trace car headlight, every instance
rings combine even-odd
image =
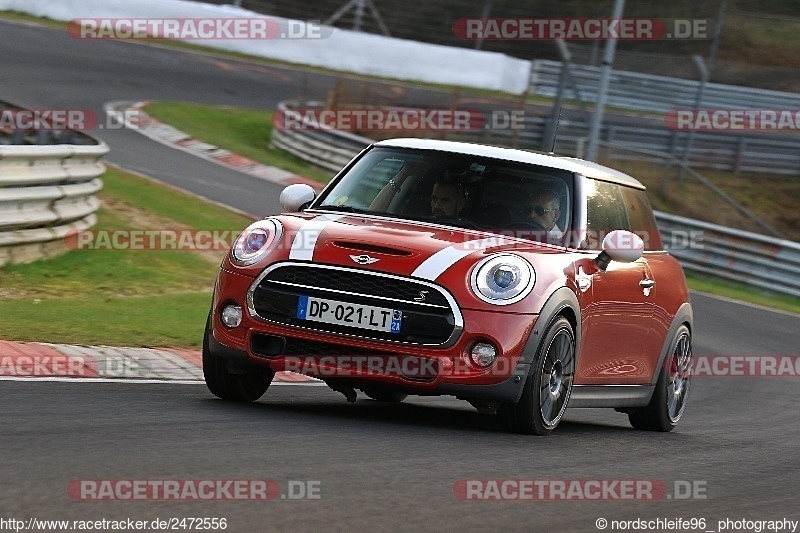
[[[257,262],[279,242],[283,231],[282,225],[277,220],[271,219],[264,219],[256,222],[247,227],[238,237],[235,242],[231,251],[232,258],[233,262],[239,266],[246,266],[251,265]]]
[[[477,265],[472,274],[472,287],[476,295],[484,301],[497,305],[505,305],[517,302],[529,294],[535,283],[535,272],[531,264],[520,256],[509,254],[496,254],[485,259]]]

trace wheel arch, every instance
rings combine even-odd
[[[575,350],[576,362],[579,355],[580,338],[581,332],[580,307],[576,295],[567,287],[560,287],[550,296],[542,308],[523,349],[520,361],[527,365],[531,364],[535,355],[538,351],[544,338],[544,334],[553,323],[560,317],[566,318],[572,326],[575,339]]]
[[[507,403],[516,403],[521,396],[525,382],[530,372],[531,364],[545,337],[545,333],[555,320],[563,316],[569,321],[573,329],[573,334],[575,341],[576,366],[578,357],[578,348],[580,344],[580,307],[576,296],[568,287],[564,286],[555,290],[548,298],[537,317],[526,341],[519,359],[511,376],[503,382],[493,385],[464,385],[442,384],[437,389],[437,394],[450,394],[464,400],[476,400]]]
[[[659,373],[672,349],[677,333],[681,326],[685,325],[689,330],[691,336],[693,333],[693,311],[690,303],[685,301],[678,309],[673,318],[672,323],[665,337],[659,356],[658,364],[655,368],[650,384],[655,385],[658,379]]]

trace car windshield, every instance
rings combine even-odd
[[[573,177],[570,172],[541,166],[455,153],[414,149],[388,148],[374,148],[360,159],[336,184],[315,202],[314,208],[347,212],[379,214],[403,219],[418,220],[495,232],[513,231],[515,235],[542,241],[558,240],[571,223]]]

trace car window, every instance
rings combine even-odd
[[[589,186],[587,197],[587,234],[586,243],[589,250],[600,250],[604,236],[610,232],[617,229],[630,230],[631,226],[626,211],[626,207],[620,185],[591,179],[586,179]]]
[[[505,222],[513,227],[515,221],[524,221],[529,215],[529,206],[528,199],[538,191],[552,191],[557,197],[560,214],[556,224],[560,230],[564,230],[569,224],[569,217],[571,213],[571,191],[568,181],[562,176],[553,177],[546,175],[501,175],[483,181],[479,189],[475,191],[475,213],[478,218],[484,217],[488,220],[494,219],[495,224]]]
[[[628,217],[630,222],[631,230],[642,238],[645,244],[645,250],[659,250],[663,249],[662,237],[658,229],[646,191],[635,189],[628,187],[622,187],[622,193],[626,206]]]
[[[525,238],[545,239],[546,235],[535,236],[530,227],[530,210],[529,200],[536,192],[548,191],[558,207],[558,215],[553,229],[558,233],[565,231],[571,225],[573,174],[567,171],[534,165],[438,151],[379,147],[369,151],[316,202],[314,207],[388,215],[399,218],[428,221],[495,232],[508,233]],[[446,213],[436,212],[433,198],[455,197],[456,208]],[[517,235],[517,229],[528,233]],[[444,183],[447,190],[441,190]]]

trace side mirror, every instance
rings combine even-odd
[[[605,236],[602,245],[602,252],[596,257],[595,261],[599,269],[605,271],[609,264],[612,260],[620,262],[633,262],[637,260],[641,257],[644,250],[644,241],[636,234],[626,230],[614,230]]]
[[[312,187],[306,184],[294,184],[286,187],[281,193],[279,201],[284,210],[288,212],[298,212],[304,210],[316,197],[316,192]]]

